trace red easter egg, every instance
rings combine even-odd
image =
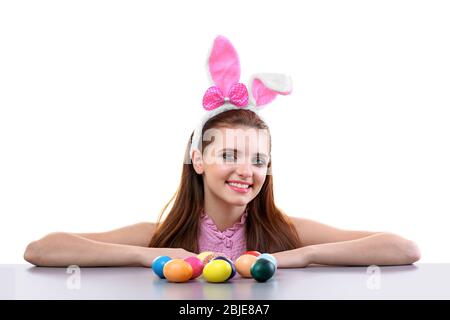
[[[260,254],[261,256],[261,253],[257,251],[247,251],[243,254],[248,254],[258,257]]]

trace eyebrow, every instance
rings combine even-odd
[[[241,152],[236,149],[226,148],[221,150],[218,152],[228,151],[232,151],[232,152],[237,154]],[[267,155],[263,153],[258,152],[254,154],[254,155],[266,158],[268,158],[268,156]]]

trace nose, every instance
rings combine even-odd
[[[245,162],[247,163],[242,163],[237,165],[236,172],[239,176],[243,178],[247,178],[252,176],[252,167],[251,163],[249,163]]]

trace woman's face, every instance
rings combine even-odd
[[[207,130],[204,135],[204,141],[213,141],[205,148],[201,162],[194,161],[194,167],[197,173],[203,175],[203,179],[205,191],[205,195],[210,194],[232,205],[240,206],[248,204],[251,200],[255,198],[260,191],[268,172],[268,164],[270,160],[270,139],[268,130],[245,127],[237,127],[233,128],[215,128]]]

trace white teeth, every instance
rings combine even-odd
[[[249,185],[240,184],[236,183],[232,183],[228,182],[229,185],[234,186],[240,188],[245,188],[243,189],[249,188]]]

